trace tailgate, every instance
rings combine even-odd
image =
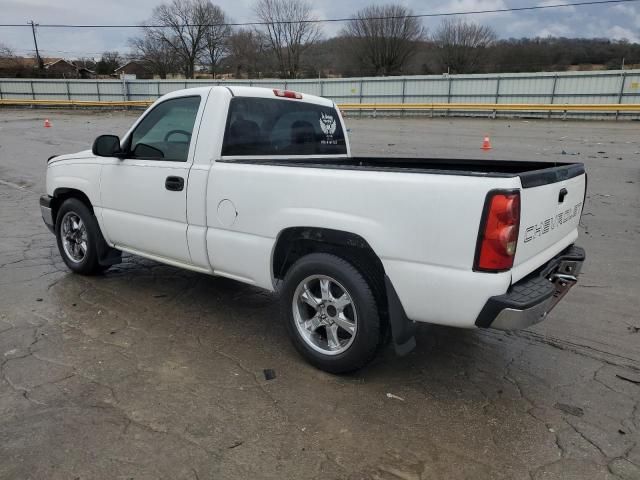
[[[520,231],[512,275],[512,282],[516,282],[545,263],[569,245],[575,242],[578,234],[578,226],[584,202],[586,185],[586,175],[582,164],[577,164],[540,171],[536,173],[522,175]]]

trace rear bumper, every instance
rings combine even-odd
[[[539,269],[511,286],[506,294],[492,297],[487,301],[477,318],[475,323],[477,327],[513,330],[526,328],[543,320],[576,282],[585,258],[585,251],[581,247],[570,246]]]
[[[54,234],[54,226],[55,226],[52,215],[52,197],[46,195],[40,196],[40,208],[43,220],[48,229]]]

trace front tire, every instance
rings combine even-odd
[[[323,253],[313,253],[299,259],[286,274],[281,295],[281,303],[289,335],[296,349],[310,363],[318,368],[331,373],[344,373],[360,369],[373,359],[381,343],[381,323],[376,300],[372,288],[359,271],[347,261],[335,255]]]
[[[85,275],[93,275],[104,271],[107,267],[100,265],[98,254],[98,244],[102,237],[96,218],[83,202],[75,198],[69,198],[62,203],[56,217],[55,232],[59,251],[65,263],[73,272]]]

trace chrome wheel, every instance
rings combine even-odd
[[[87,253],[88,243],[88,239],[86,227],[81,218],[75,212],[67,212],[62,219],[60,229],[61,240],[64,251],[68,259],[75,263],[79,263],[83,261]]]
[[[335,355],[345,352],[352,344],[355,338],[357,330],[357,315],[354,303],[350,294],[341,284],[331,277],[323,275],[314,275],[306,278],[297,286],[293,298],[293,315],[297,329],[303,339],[311,348],[325,355]]]

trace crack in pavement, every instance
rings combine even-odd
[[[288,413],[283,409],[277,400],[273,396],[265,387],[259,380],[257,374],[253,372],[244,366],[239,360],[232,356],[220,350],[214,350],[214,352],[226,358],[231,361],[238,366],[241,370],[250,375],[253,379],[256,385],[260,390],[270,401],[274,406],[278,412],[282,415],[287,423],[291,423]],[[198,336],[199,343],[200,340]]]
[[[626,368],[636,371],[640,371],[636,360],[628,357],[597,349],[593,347],[546,335],[542,335],[531,331],[524,330],[508,332],[510,335],[530,341],[534,344],[544,344],[560,350],[567,351],[614,366]],[[495,332],[481,331],[481,334],[495,335],[500,333]],[[615,360],[617,359],[622,360],[623,364]]]
[[[3,458],[29,458],[22,468],[37,467],[50,460],[49,451],[61,456],[61,468],[82,468],[83,435],[109,435],[109,422],[116,422],[115,442],[134,452],[143,440],[149,444],[149,462],[164,463],[161,446],[212,459],[216,467],[228,461],[248,466],[244,478],[321,478],[370,474],[372,479],[415,474],[403,466],[432,462],[439,476],[544,478],[563,469],[552,465],[574,462],[594,463],[615,475],[629,469],[636,457],[640,402],[632,386],[612,378],[612,371],[638,372],[638,362],[610,347],[589,346],[569,334],[566,339],[526,332],[510,335],[494,332],[424,334],[426,346],[405,359],[388,358],[356,377],[334,378],[311,370],[277,341],[274,332],[255,334],[254,328],[269,328],[276,304],[249,290],[126,255],[105,277],[86,279],[68,273],[51,235],[43,227],[32,199],[36,193],[18,184],[0,180],[1,221],[5,228],[0,245],[1,299],[9,305],[0,315],[0,343],[10,358],[0,358],[0,382],[8,412],[19,412],[0,419],[0,448]],[[38,426],[45,436],[61,425],[33,424],[28,412],[56,413],[63,410],[63,423],[90,420],[91,426],[74,438],[47,438],[46,448],[36,449],[25,433],[22,446],[1,435],[5,425],[15,421],[17,434]],[[141,462],[127,460],[127,454],[106,444],[100,446],[101,457],[136,467],[135,477],[150,473]],[[172,460],[181,470],[174,477],[205,478],[210,472],[187,458]],[[553,408],[558,403],[584,407],[585,426]],[[277,367],[279,382],[264,383],[258,364]],[[384,392],[401,393],[406,400],[400,406],[384,400]],[[582,285],[595,296],[606,286],[601,279]],[[384,461],[384,450],[398,450],[397,464]],[[113,476],[123,476],[131,468],[114,466]],[[244,443],[228,450],[228,435]],[[616,437],[619,426],[625,429],[625,437]],[[33,306],[35,295],[45,300]]]

